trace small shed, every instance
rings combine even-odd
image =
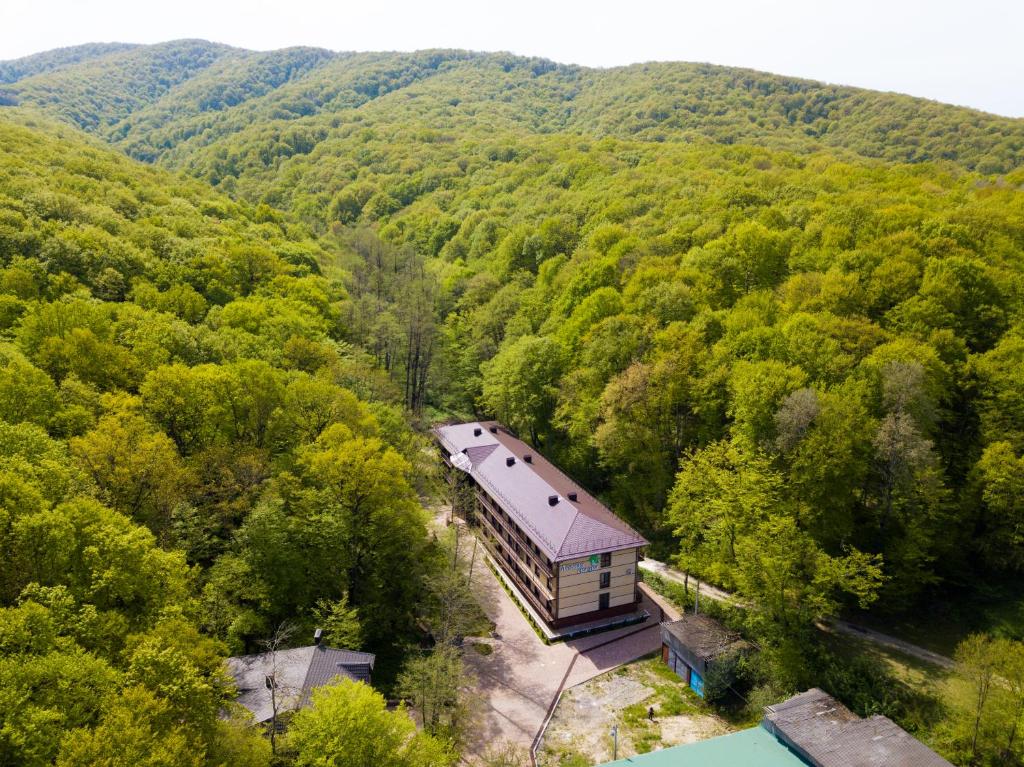
[[[704,681],[717,662],[724,658],[749,650],[750,645],[737,634],[715,619],[703,614],[685,614],[678,621],[661,623],[662,645],[662,660],[685,681],[698,696],[704,697]]]
[[[878,715],[861,718],[822,690],[814,688],[778,704],[766,707],[762,727],[814,767],[953,767],[950,763],[884,716]]]

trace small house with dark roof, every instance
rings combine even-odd
[[[661,623],[662,645],[662,660],[685,681],[699,696],[704,697],[704,682],[717,663],[725,659],[747,651],[751,648],[737,633],[730,630],[720,622],[705,614],[684,614],[678,621]]]
[[[238,695],[237,702],[250,711],[257,723],[266,723],[274,717],[273,702],[276,696],[278,715],[307,706],[313,690],[341,678],[348,678],[369,684],[376,655],[351,650],[331,648],[318,643],[313,645],[229,658],[227,662],[229,672],[234,679]]]
[[[886,717],[879,715],[861,718],[822,690],[814,688],[778,704],[766,707],[762,726],[809,764],[818,767],[953,767],[948,762]]]
[[[465,512],[467,522],[478,527],[489,553],[533,609],[549,627],[558,628],[624,615],[638,610],[638,564],[645,539],[545,457],[496,422],[474,422],[437,427],[434,431],[451,485],[470,489],[473,501]]]

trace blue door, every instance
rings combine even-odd
[[[691,670],[690,677],[690,687],[699,697],[704,698],[704,680],[696,670]]]

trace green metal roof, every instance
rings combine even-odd
[[[682,745],[635,756],[609,763],[602,767],[625,767],[633,765],[650,767],[806,767],[806,763],[762,727],[758,726],[732,734],[690,744]]]

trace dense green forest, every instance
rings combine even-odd
[[[1024,545],[1024,122],[906,97],[705,65],[659,64],[596,71],[507,55],[441,51],[408,54],[338,54],[306,47],[261,54],[191,40],[155,46],[74,49],[3,65],[0,119],[0,456],[0,542],[10,566],[2,577],[0,753],[11,763],[83,763],[123,721],[211,764],[265,761],[264,744],[214,716],[229,694],[215,662],[221,653],[253,648],[285,620],[307,630],[332,615],[342,634],[389,660],[446,621],[437,614],[447,542],[431,538],[422,505],[437,497],[422,425],[448,417],[496,416],[546,451],[652,539],[652,552],[761,606],[749,621],[770,666],[762,696],[822,683],[863,711],[880,710],[913,727],[923,718],[882,676],[840,672],[814,638],[818,619],[859,609],[888,622],[969,597],[1018,600]],[[40,696],[43,680],[95,688],[88,700]],[[197,691],[171,694],[162,678],[188,668]],[[171,633],[182,645],[158,660],[146,656]],[[963,733],[947,732],[946,752],[963,756]],[[1024,618],[1002,630],[1020,640]]]
[[[258,154],[259,164],[275,166],[290,156],[303,154],[360,117],[359,107],[379,101],[387,112],[411,108],[435,130],[493,127],[635,139],[645,142],[750,143],[802,153],[827,148],[894,161],[948,160],[983,173],[1008,172],[1024,161],[1024,133],[1020,121],[914,98],[712,65],[655,63],[597,70],[508,55],[442,50],[403,54],[371,53],[353,54],[300,47],[260,54],[202,41],[177,41],[158,45],[122,47],[82,46],[0,64],[5,102],[41,106],[109,139],[134,156],[196,171],[215,182],[252,170],[247,164],[216,165],[240,151]]]
[[[0,62],[0,83],[9,83],[41,73],[80,63],[115,52],[132,49],[135,45],[120,43],[94,43],[58,49],[31,55],[20,59]]]
[[[320,271],[325,255],[301,228],[282,223],[270,209],[238,205],[197,183],[151,171],[39,118],[7,115],[0,124],[0,223],[3,344],[0,353],[0,540],[5,566],[0,577],[0,689],[4,701],[0,741],[3,764],[96,764],[130,741],[142,753],[162,745],[142,764],[265,764],[263,740],[216,716],[231,694],[220,663],[226,652],[250,649],[286,620],[305,637],[338,604],[374,615],[354,637],[382,654],[415,637],[434,550],[416,494],[430,471],[402,413],[400,390],[345,336],[346,289]],[[127,727],[123,742],[110,735]]]

